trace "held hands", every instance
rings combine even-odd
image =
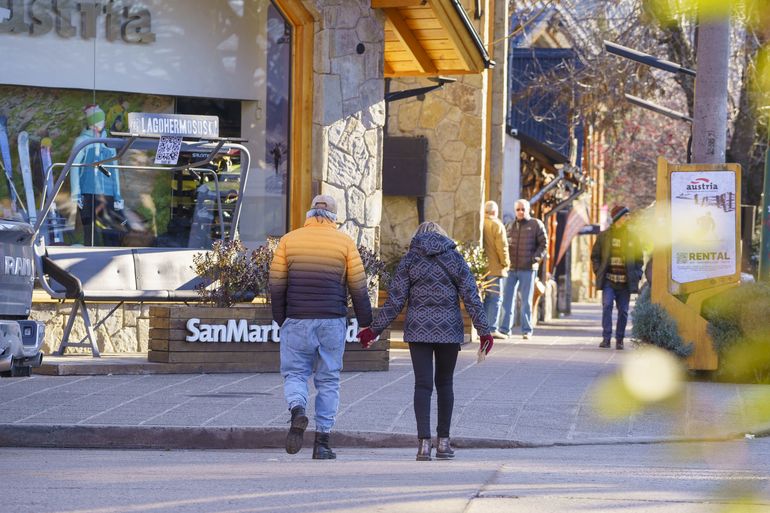
[[[114,203],[114,208],[116,211],[120,211],[124,210],[124,200],[120,199],[121,200],[115,200]]]
[[[361,345],[362,349],[368,349],[371,345],[377,336],[370,327],[366,327],[359,332],[357,336]]]

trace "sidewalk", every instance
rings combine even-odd
[[[762,426],[747,426],[745,412],[751,409],[752,393],[763,386],[687,382],[683,402],[676,411],[654,408],[612,423],[598,418],[591,402],[591,390],[603,378],[613,373],[633,349],[622,351],[599,349],[600,305],[576,304],[571,316],[537,327],[534,338],[525,342],[519,337],[497,342],[490,356],[481,365],[476,362],[475,344],[460,352],[455,380],[455,408],[451,434],[458,447],[513,447],[724,439],[762,430]],[[0,379],[0,446],[203,448],[283,447],[289,415],[283,397],[281,376],[276,373],[258,374],[208,374],[68,376],[41,376]],[[416,435],[412,401],[413,378],[408,350],[392,349],[389,372],[342,373],[341,403],[332,443],[337,446],[382,447],[413,447]],[[308,410],[312,420],[312,398]]]

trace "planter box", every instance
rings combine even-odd
[[[272,315],[268,305],[247,305],[224,308],[200,306],[170,305],[150,307],[150,336],[148,358],[149,362],[195,364],[202,365],[202,372],[280,372],[279,328],[272,321]],[[368,350],[362,350],[355,337],[358,331],[357,323],[349,320],[347,342],[343,362],[344,371],[384,371],[389,369],[389,333],[385,332]]]

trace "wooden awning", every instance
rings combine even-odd
[[[384,77],[453,75],[460,74],[476,74],[494,66],[479,36],[459,0],[371,0],[371,7],[382,9],[386,17],[385,32]]]

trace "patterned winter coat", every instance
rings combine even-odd
[[[377,334],[381,333],[396,317],[407,302],[404,336],[404,342],[447,343],[462,343],[464,339],[463,321],[459,304],[460,296],[480,336],[490,333],[474,277],[465,261],[455,249],[456,245],[452,240],[438,233],[424,233],[413,238],[408,252],[402,259],[391,282],[386,303],[377,314],[371,328]],[[438,264],[437,259],[441,260],[451,276]]]

